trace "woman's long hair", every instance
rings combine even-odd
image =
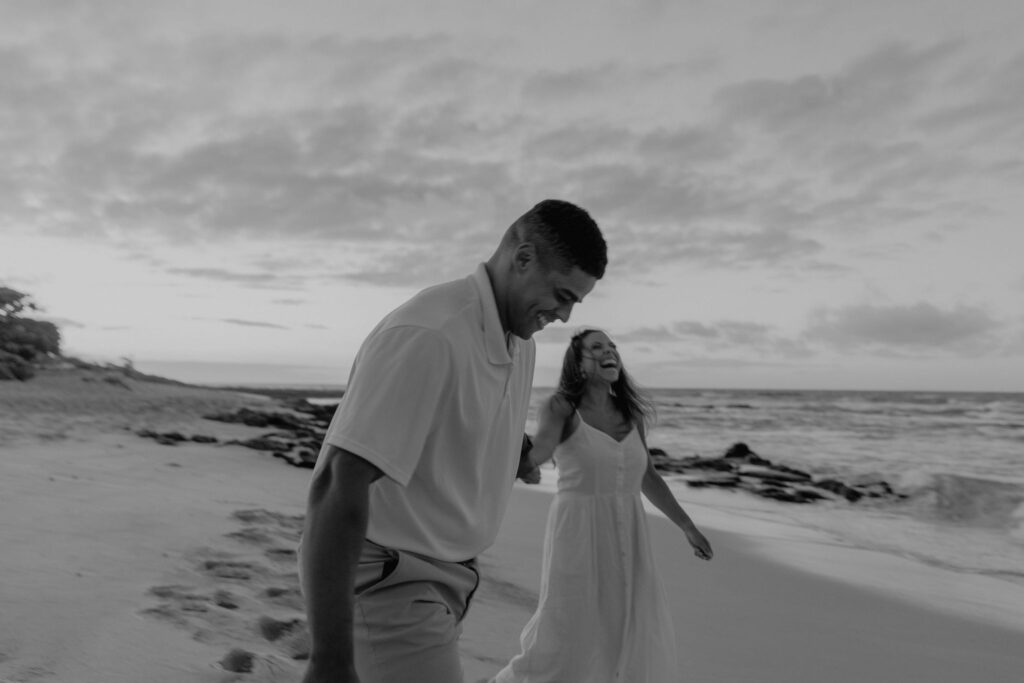
[[[620,356],[619,377],[611,386],[613,403],[628,422],[646,426],[656,418],[656,410],[651,398],[634,383],[625,369]],[[568,399],[574,408],[578,407],[585,390],[587,379],[582,370],[583,344],[585,337],[589,334],[603,331],[596,328],[582,328],[574,334],[564,356],[558,391]]]

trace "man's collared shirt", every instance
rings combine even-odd
[[[535,343],[504,333],[487,271],[482,263],[470,277],[425,289],[383,319],[366,339],[355,358],[344,397],[325,436],[321,457],[329,444],[352,452],[378,467],[386,475],[371,485],[367,538],[378,544],[450,561],[470,560],[492,544],[505,511],[517,467],[532,385],[535,357]]]

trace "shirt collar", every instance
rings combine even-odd
[[[475,286],[481,303],[483,336],[489,362],[496,364],[509,364],[513,362],[512,353],[520,341],[513,335],[507,335],[502,327],[492,286],[484,264],[481,262],[469,278]]]

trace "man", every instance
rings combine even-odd
[[[345,395],[328,430],[311,481],[300,564],[313,648],[304,683],[457,683],[463,680],[457,645],[461,623],[479,581],[474,558],[494,542],[519,463],[534,368],[533,334],[555,319],[567,322],[573,306],[584,298],[603,275],[607,260],[605,243],[597,224],[579,207],[560,200],[544,200],[511,224],[491,258],[465,279],[427,288],[384,318],[364,342],[354,362]]]

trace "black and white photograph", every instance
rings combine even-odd
[[[1021,683],[1024,670],[1024,6],[1019,0],[631,0],[374,0],[0,0],[0,683]]]

